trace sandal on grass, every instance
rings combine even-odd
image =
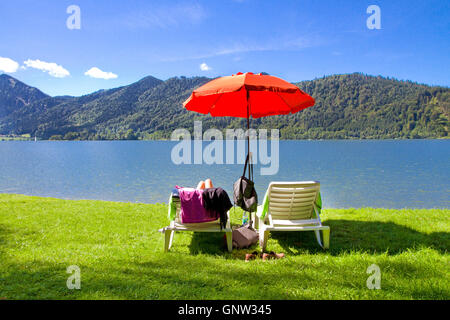
[[[249,254],[249,253],[245,255],[245,262],[249,262],[248,261],[256,259],[256,256],[257,258],[260,254],[256,251],[252,252],[254,253]]]
[[[285,255],[284,253],[280,253],[278,254],[273,251],[271,251],[271,252],[263,254],[262,258],[264,261],[270,259],[280,259],[285,257]]]

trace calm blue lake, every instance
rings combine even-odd
[[[118,201],[151,203],[166,202],[173,186],[196,186],[199,180],[210,177],[216,186],[221,186],[231,194],[233,182],[241,175],[243,165],[174,164],[171,160],[171,151],[177,142],[161,141],[139,141],[57,142],[43,141],[33,142],[7,141],[0,143],[0,193],[15,193],[71,199],[96,199]],[[450,208],[450,140],[383,140],[379,141],[279,141],[279,172],[275,175],[260,175],[260,164],[255,166],[255,180],[261,201],[269,181],[319,180],[321,184],[324,206],[339,208],[353,207],[420,208]]]

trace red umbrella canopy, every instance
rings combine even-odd
[[[258,118],[266,116],[292,114],[306,108],[314,105],[315,101],[312,97],[307,94],[294,85],[274,76],[249,73],[240,73],[230,76],[221,77],[213,80],[193,91],[191,95],[183,104],[187,110],[194,111],[204,114],[210,114],[216,117],[224,116],[248,118],[250,116],[254,118]]]

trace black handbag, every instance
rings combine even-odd
[[[234,203],[245,211],[250,212],[254,212],[257,210],[258,202],[257,194],[254,186],[253,177],[253,164],[249,160],[249,155],[247,155],[243,174],[234,184]],[[247,167],[247,163],[249,167],[249,176],[248,178],[245,176]]]

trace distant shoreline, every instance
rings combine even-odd
[[[366,138],[355,138],[333,139],[279,139],[279,141],[387,141],[392,140],[397,141],[401,141],[426,140],[449,140],[450,137],[439,137],[437,138],[380,138],[376,139]],[[93,142],[110,141],[108,142],[117,141],[171,141],[173,140],[168,139],[132,139],[128,140],[124,139],[116,139],[108,140],[104,139],[100,140],[63,140],[41,139],[38,138],[36,141],[61,142],[67,142],[71,141],[76,142],[87,142],[91,141]],[[34,138],[8,138],[0,136],[0,142],[13,141],[30,141],[35,142]],[[228,141],[225,139],[219,139],[217,140]],[[201,140],[207,142],[210,140]],[[245,139],[239,139],[245,141]],[[272,140],[271,138],[267,140]],[[173,141],[175,142],[179,140]]]

